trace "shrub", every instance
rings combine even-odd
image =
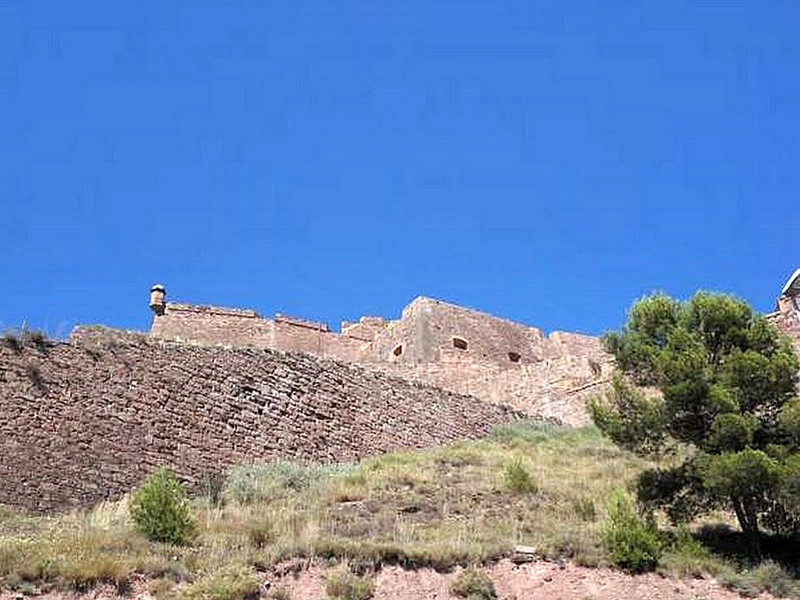
[[[204,576],[187,588],[182,596],[188,600],[245,600],[259,598],[261,589],[259,579],[252,568],[241,565],[232,565]]]
[[[4,344],[11,350],[16,354],[20,354],[22,352],[23,348],[22,340],[12,331],[6,331],[3,335],[2,339]]]
[[[146,479],[140,487],[133,492],[129,502],[130,514],[138,530],[152,541],[165,542],[173,544],[186,544],[195,534],[195,519],[183,485],[171,471],[165,468],[161,468]]]
[[[603,544],[610,555],[612,564],[632,573],[639,573],[654,570],[658,563],[662,548],[657,532],[642,521],[635,512],[630,499],[622,490],[617,490],[611,494],[608,510],[608,519],[602,533]]]
[[[369,600],[374,595],[374,582],[370,579],[357,576],[349,572],[343,572],[338,574],[329,576],[326,580],[326,592],[331,600]]]
[[[468,600],[496,600],[497,594],[493,582],[487,574],[474,568],[468,568],[461,573],[451,587],[451,593]]]
[[[529,472],[523,464],[521,457],[517,456],[505,466],[504,473],[504,482],[507,488],[513,493],[521,494],[524,493],[535,493],[537,490],[537,485]]]

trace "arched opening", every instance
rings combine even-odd
[[[515,363],[519,363],[521,359],[521,355],[518,353],[513,351],[508,353],[508,357],[511,362]]]
[[[467,350],[468,348],[468,344],[467,340],[464,339],[459,337],[453,337],[453,346],[458,349],[463,350]]]
[[[392,352],[393,356],[398,357],[402,355],[404,350],[403,346],[402,344],[398,344],[393,350]]]

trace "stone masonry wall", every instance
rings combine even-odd
[[[602,370],[599,374],[588,360],[569,357],[547,359],[537,363],[506,368],[495,365],[466,362],[462,363],[439,363],[409,364],[403,363],[373,364],[369,367],[409,380],[421,381],[457,393],[469,394],[487,402],[509,405],[530,415],[556,420],[572,426],[582,426],[590,423],[585,403],[590,396],[604,393],[610,380],[612,366],[610,362],[603,363]]]
[[[400,323],[407,323],[414,333],[398,332],[390,330],[376,338],[377,349],[372,355],[379,360],[389,357],[389,349],[397,343],[406,343],[407,351],[399,358],[399,362],[470,362],[478,364],[496,364],[502,366],[514,366],[509,357],[510,353],[517,353],[521,364],[532,363],[547,357],[549,343],[541,330],[477,311],[430,298],[419,297],[404,309]],[[454,347],[454,337],[466,343],[466,348]],[[382,336],[388,334],[389,339],[383,341]]]
[[[274,320],[263,318],[254,311],[230,308],[169,303],[164,315],[154,317],[150,334],[156,338],[182,341],[207,345],[265,348],[289,352],[307,352],[318,356],[340,360],[356,361],[369,349],[369,343],[359,337],[339,334],[329,331],[326,324],[309,322],[278,315]]]
[[[791,339],[793,343],[798,356],[800,356],[800,310],[796,311],[792,308],[786,307],[783,311],[779,311],[767,316],[785,335]]]
[[[611,360],[596,337],[557,332],[547,336],[540,330],[481,312],[421,296],[405,308],[400,319],[387,321],[377,317],[364,317],[357,323],[343,323],[341,334],[329,331],[327,325],[277,317],[273,320],[262,318],[252,311],[169,303],[163,316],[154,317],[151,335],[156,338],[180,340],[212,345],[247,346],[305,353],[360,364],[371,369],[394,374],[407,380],[424,382],[458,393],[467,393],[489,402],[511,405],[530,414],[557,418],[568,424],[581,425],[588,423],[585,396],[603,392],[611,370]],[[462,340],[467,347],[454,346],[454,338]]]
[[[404,310],[401,320],[391,322],[388,328],[376,336],[373,353],[365,355],[369,367],[391,373],[410,380],[423,381],[451,391],[473,395],[488,402],[509,404],[522,411],[535,415],[558,419],[570,425],[583,425],[589,423],[584,401],[589,395],[602,393],[610,377],[612,369],[611,357],[605,352],[598,338],[579,334],[556,332],[546,337],[540,330],[469,309],[427,298],[418,298]],[[466,348],[454,346],[454,337],[466,342]],[[394,357],[392,350],[402,346],[402,353]]]
[[[363,456],[406,448],[426,447],[487,434],[492,427],[521,418],[517,411],[362,368],[300,354],[286,354],[260,349],[227,349],[153,340],[146,336],[93,328],[78,329],[69,343],[34,343],[29,340],[21,347],[0,340],[0,502],[39,512],[77,508],[122,495],[159,465],[169,465],[190,481],[198,481],[209,474],[222,474],[237,463],[283,457],[321,461],[355,460]]]

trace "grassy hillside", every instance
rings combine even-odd
[[[122,590],[133,577],[146,576],[155,595],[223,599],[248,597],[257,588],[256,572],[296,558],[345,560],[358,572],[369,572],[387,563],[446,570],[456,565],[483,564],[511,554],[515,545],[533,546],[538,557],[593,566],[610,563],[602,541],[607,499],[614,488],[623,488],[646,463],[606,442],[595,429],[564,429],[542,424],[522,423],[495,432],[488,440],[456,444],[424,452],[396,453],[352,464],[313,467],[289,463],[241,466],[223,481],[209,482],[207,494],[194,500],[199,533],[190,545],[174,546],[149,542],[134,529],[125,501],[99,506],[92,511],[50,518],[28,517],[10,511],[0,512],[0,576],[3,588],[30,593],[53,588],[86,589],[100,582],[112,582]],[[706,547],[686,533],[664,536],[667,550],[660,563],[667,575],[712,575],[747,593],[767,588],[791,594],[795,583],[777,563],[769,562],[745,571],[733,555],[723,559],[713,556]],[[723,525],[705,528],[705,541],[719,545],[736,539]]]

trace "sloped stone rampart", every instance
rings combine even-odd
[[[610,355],[605,352],[598,338],[574,333],[554,332],[547,336],[540,330],[481,312],[430,298],[419,297],[404,309],[400,319],[388,321],[378,317],[362,317],[357,324],[344,322],[341,333],[330,331],[327,325],[283,316],[267,319],[250,310],[168,303],[163,314],[155,315],[150,333],[153,338],[183,341],[206,345],[263,348],[312,354],[316,356],[358,364],[412,381],[420,381],[456,393],[468,394],[487,402],[507,404],[530,414],[557,418],[570,425],[585,425],[590,421],[584,404],[587,396],[604,393],[613,367]]]
[[[261,349],[227,349],[153,340],[145,336],[98,329],[80,329],[69,343],[26,342],[20,347],[0,341],[0,502],[40,513],[80,507],[121,496],[159,465],[170,466],[191,482],[199,482],[208,476],[220,476],[237,463],[282,457],[318,461],[344,461],[393,450],[433,446],[459,439],[483,437],[494,427],[525,416],[511,409],[355,366],[299,354],[287,354]]]

